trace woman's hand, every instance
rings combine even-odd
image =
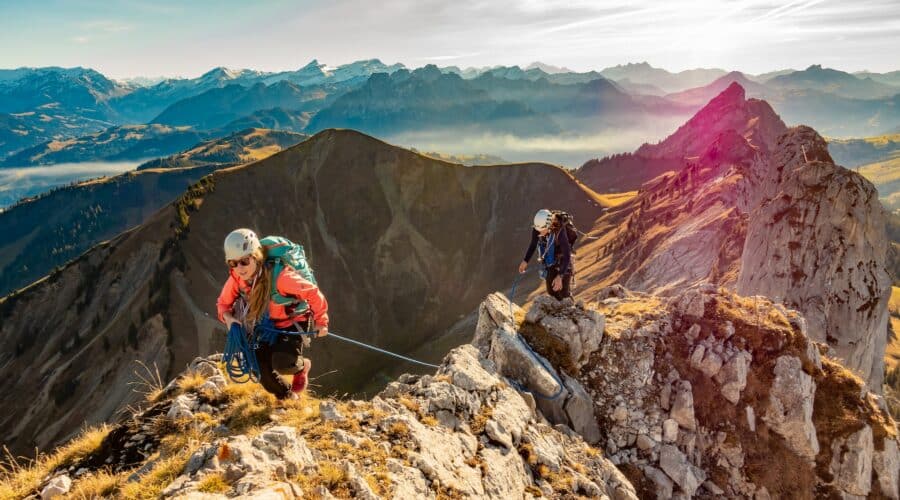
[[[560,291],[562,288],[562,278],[559,276],[557,276],[553,279],[552,284],[552,289],[555,291]]]
[[[519,266],[518,271],[521,274],[525,272],[527,268],[528,263],[524,261],[522,261]]]
[[[227,312],[223,314],[223,318],[225,322],[227,331],[231,329],[233,324],[236,324],[241,327],[241,323],[231,313]]]
[[[326,326],[318,326],[316,327],[317,333],[314,337],[319,338],[324,337],[328,335],[328,327]]]

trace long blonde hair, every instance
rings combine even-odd
[[[257,274],[252,284],[249,299],[249,307],[246,319],[247,323],[252,325],[258,322],[268,307],[270,299],[272,278],[272,270],[266,266],[266,257],[264,248],[258,248],[251,253],[251,257],[257,262]]]

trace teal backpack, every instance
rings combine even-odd
[[[276,236],[267,236],[259,241],[265,250],[267,257],[267,263],[272,263],[272,284],[271,297],[275,303],[284,306],[293,306],[293,314],[297,315],[308,311],[308,305],[305,301],[292,297],[287,297],[280,294],[277,289],[277,278],[285,267],[289,267],[313,284],[317,284],[313,271],[307,260],[303,246],[292,242],[284,237]]]

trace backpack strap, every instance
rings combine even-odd
[[[277,289],[277,280],[281,273],[288,267],[279,259],[272,260],[271,288],[270,292],[271,300],[278,305],[283,306],[287,309],[292,308],[291,317],[303,315],[308,312],[309,308],[307,302],[304,300],[293,297],[285,296],[279,293]]]

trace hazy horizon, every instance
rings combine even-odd
[[[581,72],[642,61],[673,72],[696,68],[718,68],[756,74],[785,69],[803,69],[815,63],[849,72],[867,71],[886,72],[898,70],[885,55],[900,47],[900,4],[886,0],[866,0],[849,4],[835,0],[775,1],[646,1],[639,5],[621,0],[599,6],[595,2],[523,0],[489,3],[467,0],[450,4],[434,1],[389,0],[368,11],[360,0],[293,2],[277,0],[255,3],[197,1],[186,6],[172,1],[148,2],[137,0],[112,6],[99,0],[55,1],[40,4],[2,4],[0,10],[9,27],[0,34],[0,44],[20,48],[0,54],[0,67],[88,66],[114,79],[145,77],[195,77],[217,66],[273,72],[299,69],[314,58],[333,67],[364,59],[379,59],[388,64],[401,63],[413,69],[430,63],[466,67],[526,65],[536,61]]]

